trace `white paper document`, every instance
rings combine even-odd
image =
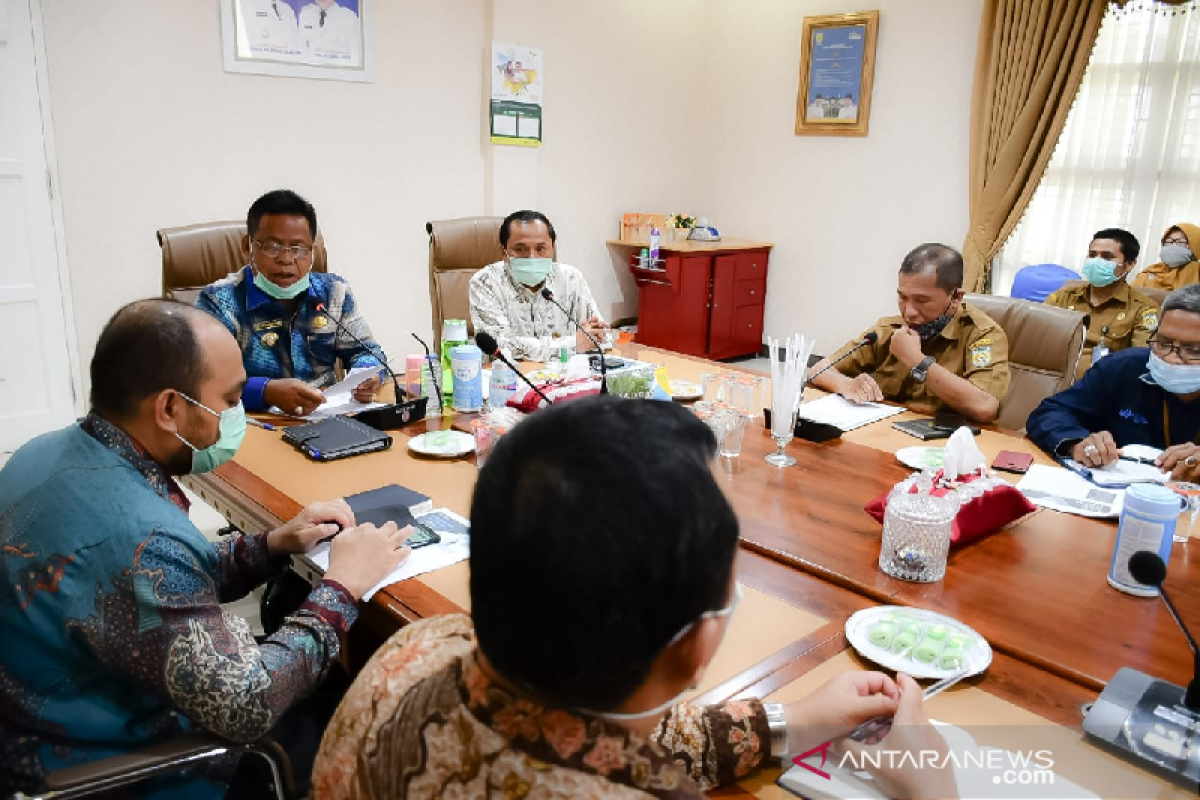
[[[833,425],[844,431],[849,431],[903,412],[904,407],[872,403],[854,403],[837,394],[829,394],[824,397],[800,404],[800,417],[811,421]]]
[[[381,589],[389,585],[439,569],[467,559],[469,555],[469,521],[447,509],[441,508],[415,518],[427,525],[440,535],[441,542],[413,550],[407,559],[382,580],[363,595],[363,600],[368,601]],[[323,573],[329,568],[329,543],[323,543],[304,556]]]
[[[380,372],[380,367],[368,366],[353,369],[339,382],[323,390],[326,400],[311,414],[300,418],[309,421],[317,421],[340,415],[356,413],[386,405],[380,402],[363,403],[353,399],[353,390],[366,379]],[[291,416],[277,408],[272,408],[270,412]]]
[[[1035,505],[1081,516],[1101,518],[1114,518],[1119,516],[1123,507],[1124,489],[1098,486],[1084,477],[1065,468],[1036,464],[1031,466],[1026,474],[1017,484],[1017,488]]]

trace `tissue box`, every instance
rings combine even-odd
[[[600,390],[600,381],[594,377],[574,380],[546,382],[537,386],[553,403],[567,401],[598,394]],[[507,400],[507,405],[524,413],[529,413],[547,404],[536,392],[524,386],[523,391],[519,391]]]
[[[962,505],[952,525],[951,536],[951,546],[962,544],[979,538],[1001,528],[1035,510],[1035,506],[1013,486],[1003,482],[1001,486],[994,488]],[[865,506],[865,511],[882,524],[885,514],[887,497],[886,493]],[[935,496],[942,496],[953,490],[937,485],[944,479],[940,470],[936,475],[932,492]],[[978,475],[959,476],[958,483],[967,483],[981,479]]]

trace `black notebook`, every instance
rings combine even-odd
[[[349,417],[336,416],[314,423],[290,427],[283,433],[283,439],[314,460],[327,461],[388,449],[392,443],[391,435],[377,430]]]
[[[381,526],[393,520],[401,527],[411,522],[415,516],[431,512],[433,510],[431,497],[396,484],[386,486],[349,496],[345,498],[354,513],[356,522],[360,524],[368,522]]]

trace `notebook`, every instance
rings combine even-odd
[[[388,449],[392,443],[391,436],[351,418],[339,416],[317,422],[288,428],[281,437],[313,460],[328,461]]]

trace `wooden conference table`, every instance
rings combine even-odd
[[[769,696],[792,700],[841,668],[872,668],[849,650],[842,627],[852,612],[881,603],[911,605],[948,614],[975,628],[991,642],[996,658],[986,673],[935,700],[932,712],[953,723],[1055,723],[1069,733],[1084,776],[1109,770],[1113,779],[1134,781],[1143,794],[1121,796],[1170,796],[1173,790],[1079,741],[1080,705],[1091,701],[1120,666],[1130,666],[1181,685],[1191,680],[1193,661],[1186,643],[1158,599],[1135,598],[1112,589],[1105,581],[1117,526],[1041,509],[1000,532],[952,550],[945,580],[930,585],[894,580],[877,569],[881,527],[862,507],[910,473],[893,457],[896,450],[918,442],[891,427],[890,422],[917,415],[907,412],[819,445],[796,440],[788,448],[798,464],[780,470],[763,459],[775,446],[758,421],[747,433],[740,459],[723,462],[720,476],[740,519],[742,544],[737,571],[748,593],[695,699],[708,703],[738,696]],[[450,418],[436,418],[394,432],[396,443],[389,451],[326,464],[311,463],[273,433],[252,426],[235,460],[207,475],[188,478],[188,486],[244,530],[263,529],[290,518],[306,503],[398,483],[431,496],[435,504],[467,516],[476,469],[471,460],[433,461],[410,455],[406,437],[450,425]],[[467,565],[462,563],[387,587],[365,605],[347,643],[348,661],[359,665],[384,638],[406,623],[435,614],[469,610]],[[1185,620],[1200,620],[1200,594],[1194,591],[1200,568],[1186,545],[1174,546],[1167,585]],[[671,378],[697,381],[701,372],[730,371],[728,366],[635,345],[624,345],[624,355],[666,365]],[[986,429],[977,441],[990,460],[1002,449],[1034,453],[1040,463],[1053,463],[1024,438]],[[774,786],[754,782],[722,791],[727,796],[777,797]]]

